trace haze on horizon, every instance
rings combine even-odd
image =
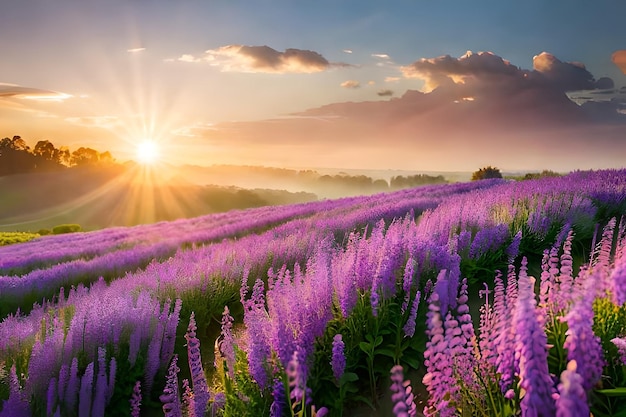
[[[84,146],[111,151],[119,161],[137,157],[135,149],[148,141],[158,144],[155,155],[169,164],[217,165],[221,164],[360,169],[399,169],[417,171],[472,171],[489,163],[505,170],[569,170],[623,167],[626,153],[626,29],[621,20],[626,13],[626,4],[603,0],[592,3],[532,0],[516,4],[454,0],[431,3],[416,1],[317,1],[314,5],[284,0],[267,2],[182,0],[82,2],[33,0],[5,4],[0,19],[0,37],[5,40],[0,86],[0,137],[20,135],[31,144],[41,139],[73,148]]]

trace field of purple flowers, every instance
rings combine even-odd
[[[38,238],[32,241],[0,247],[0,416],[318,416],[384,415],[471,416],[626,416],[626,170],[606,170],[519,182],[494,180],[424,187],[390,193],[289,206],[260,208],[148,225]]]

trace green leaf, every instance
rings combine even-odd
[[[366,404],[372,408],[372,410],[376,410],[376,409],[371,400],[371,399],[361,395],[359,395],[354,397],[354,400],[360,401]]]
[[[368,354],[371,352],[372,348],[372,347],[369,343],[365,342],[360,342],[359,344],[359,348],[364,352]]]
[[[340,379],[339,384],[340,382],[340,385],[345,383],[348,382],[354,382],[359,380],[358,375],[354,373],[350,372],[345,372]]]
[[[618,387],[620,388],[608,389],[596,390],[597,393],[605,395],[611,397],[626,396],[626,387]]]
[[[420,362],[416,357],[408,355],[402,357],[402,361],[409,365],[410,367],[414,369],[418,369],[420,365]]]
[[[379,346],[383,341],[383,337],[381,336],[377,336],[374,342],[374,347]]]
[[[396,358],[396,354],[393,350],[384,348],[386,349],[379,349],[375,351],[375,354],[378,354],[390,357],[390,358],[394,359]]]

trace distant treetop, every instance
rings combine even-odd
[[[502,174],[498,168],[490,166],[488,166],[479,169],[472,174],[471,180],[473,181],[486,179],[499,178],[503,178]]]
[[[76,166],[110,165],[116,162],[108,151],[102,153],[94,149],[82,147],[72,152],[68,148],[63,146],[58,148],[48,140],[39,140],[32,150],[20,136],[13,136],[13,138],[6,137],[0,140],[0,176],[34,172],[51,171]]]

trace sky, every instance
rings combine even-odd
[[[40,139],[73,149],[83,146],[111,152],[120,162],[137,157],[136,148],[146,140],[156,143],[160,160],[170,164],[233,164],[309,168],[396,169],[423,171],[471,171],[489,164],[508,170],[564,170],[624,167],[626,156],[626,1],[530,0],[521,2],[449,0],[431,1],[305,0],[12,0],[3,3],[0,18],[0,137],[22,136],[32,147]]]

